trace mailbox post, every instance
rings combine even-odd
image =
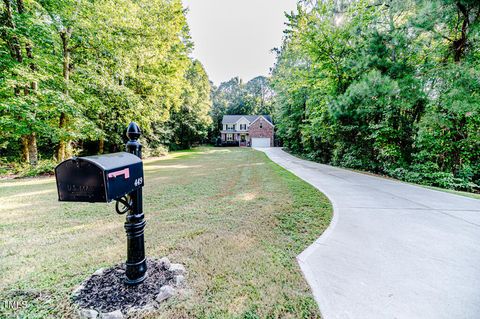
[[[128,213],[126,217],[125,228],[127,235],[127,256],[125,276],[125,284],[130,285],[138,285],[146,279],[147,271],[144,242],[144,229],[146,224],[143,213],[142,190],[144,183],[143,163],[141,159],[141,153],[142,145],[138,142],[141,132],[137,124],[133,122],[128,126],[127,133],[129,140],[126,146],[127,152],[122,152],[103,155],[80,157],[75,157],[64,161],[55,168],[55,174],[59,201],[80,202],[107,202],[116,201],[116,211],[120,214]]]
[[[146,265],[144,241],[144,230],[146,223],[144,219],[143,207],[142,188],[139,188],[128,194],[131,202],[131,208],[126,217],[125,228],[127,235],[127,250],[126,273],[126,278],[125,283],[129,285],[136,285],[144,281],[146,277],[147,265]],[[127,129],[127,136],[129,140],[126,145],[126,151],[135,155],[141,158],[142,145],[138,141],[141,134],[140,129],[136,123],[131,122]]]

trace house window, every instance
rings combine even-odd
[[[234,134],[231,133],[227,134],[227,141],[233,141],[233,135]]]
[[[240,124],[240,130],[246,130],[246,124]]]

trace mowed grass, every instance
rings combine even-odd
[[[331,206],[326,197],[314,188],[270,161],[263,153],[250,149],[228,148],[199,148],[189,152],[177,152],[164,159],[145,162],[144,210],[146,214],[146,254],[151,257],[168,256],[172,261],[185,264],[188,272],[187,281],[189,288],[184,296],[169,300],[152,318],[320,318],[317,306],[294,258],[324,231],[331,219]],[[0,317],[50,318],[73,317],[76,309],[70,304],[70,295],[73,289],[98,268],[110,266],[126,260],[126,241],[123,225],[124,217],[115,213],[114,204],[58,203],[54,178],[0,181]],[[7,309],[5,300],[19,302],[19,309]]]

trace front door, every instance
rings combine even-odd
[[[240,145],[242,146],[246,146],[246,136],[245,134],[241,134],[240,137]]]

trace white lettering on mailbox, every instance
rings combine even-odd
[[[129,178],[129,168],[125,168],[125,169],[114,172],[112,172],[108,174],[108,178],[115,178],[119,176],[124,175],[124,178],[127,179]]]
[[[136,187],[142,184],[143,182],[143,178],[141,177],[139,178],[137,178],[134,183],[135,188]]]

